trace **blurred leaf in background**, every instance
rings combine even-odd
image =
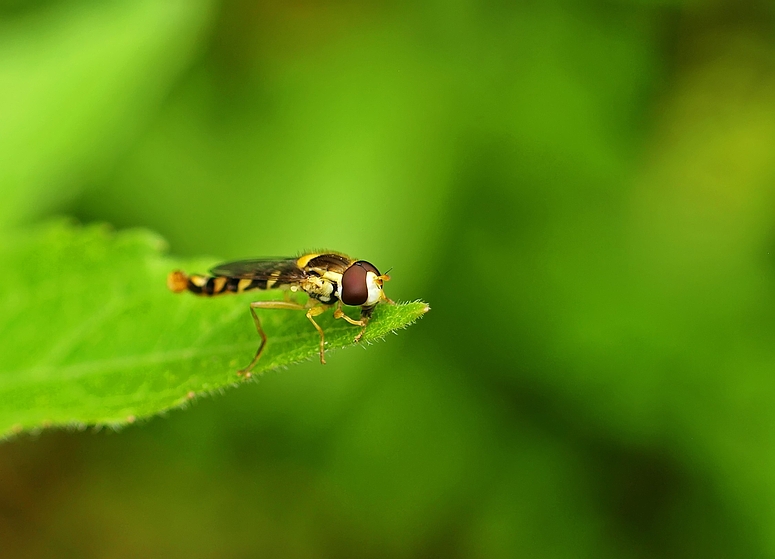
[[[362,352],[335,353],[328,367],[305,364],[123,433],[52,433],[0,445],[0,542],[16,556],[263,555],[290,557],[775,557],[773,422],[773,186],[775,179],[775,12],[767,1],[441,2],[390,3],[318,2],[92,2],[63,0],[5,7],[0,36],[0,115],[4,226],[33,223],[55,214],[157,230],[184,256],[234,258],[287,254],[318,246],[341,250],[393,268],[390,297],[428,300],[435,310],[409,334]]]
[[[206,0],[160,2],[129,0],[104,2],[78,0],[70,2],[32,2],[25,10],[20,2],[0,7],[7,14],[0,22],[0,180],[5,198],[0,208],[0,225],[22,224],[46,211],[59,211],[63,202],[70,201],[86,185],[100,180],[148,123],[154,111],[181,72],[198,52],[211,8]]]

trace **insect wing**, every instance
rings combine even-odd
[[[246,260],[224,263],[217,266],[210,270],[212,275],[249,279],[276,279],[285,282],[295,282],[305,278],[305,272],[298,267],[296,258],[276,258],[274,259],[264,259]]]

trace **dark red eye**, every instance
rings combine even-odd
[[[354,306],[363,305],[368,299],[367,272],[372,272],[376,275],[380,275],[375,267],[366,261],[358,261],[349,267],[342,275],[342,302],[348,305]]]

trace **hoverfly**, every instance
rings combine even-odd
[[[306,316],[321,336],[319,351],[321,364],[325,364],[324,351],[324,332],[313,318],[335,305],[334,317],[362,328],[353,341],[358,342],[363,335],[376,305],[381,302],[394,303],[383,293],[383,284],[391,278],[386,274],[381,274],[374,265],[366,261],[353,259],[335,251],[305,254],[297,258],[256,259],[223,263],[210,270],[210,275],[187,274],[178,270],[169,274],[167,282],[169,289],[178,294],[186,290],[201,296],[212,296],[230,293],[241,293],[253,290],[281,289],[297,292],[302,291],[310,296],[305,306],[289,300],[279,301],[257,301],[250,303],[250,310],[261,341],[252,362],[238,373],[247,377],[260,358],[267,342],[267,338],[255,309],[306,310]],[[342,311],[342,304],[361,307],[360,320],[353,320]]]

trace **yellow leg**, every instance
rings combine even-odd
[[[304,310],[305,307],[296,303],[281,301],[259,301],[250,303],[250,310],[253,317],[257,332],[261,338],[261,343],[251,363],[245,368],[238,371],[238,375],[249,377],[251,376],[251,371],[258,361],[266,345],[267,337],[261,325],[260,320],[255,311],[256,308],[269,309]]]
[[[353,343],[358,343],[362,337],[365,332],[368,323],[368,319],[362,319],[360,322],[362,323],[362,327],[360,331],[356,336],[353,341],[355,342]]]
[[[360,326],[364,326],[365,324],[363,320],[355,320],[351,318],[343,312],[340,305],[335,311],[334,314],[334,319],[343,319],[347,322],[353,325]]]
[[[320,334],[320,358],[321,364],[326,364],[324,357],[324,333],[322,329],[315,321],[313,317],[317,316],[325,312],[326,309],[327,308],[321,305],[317,305],[312,307],[307,311],[306,316]]]
[[[363,318],[359,320],[355,320],[351,318],[342,311],[341,304],[337,307],[334,313],[334,319],[343,319],[350,324],[358,326],[363,326],[361,330],[354,340],[355,343],[359,342],[365,331],[366,327],[368,323],[368,319]]]

